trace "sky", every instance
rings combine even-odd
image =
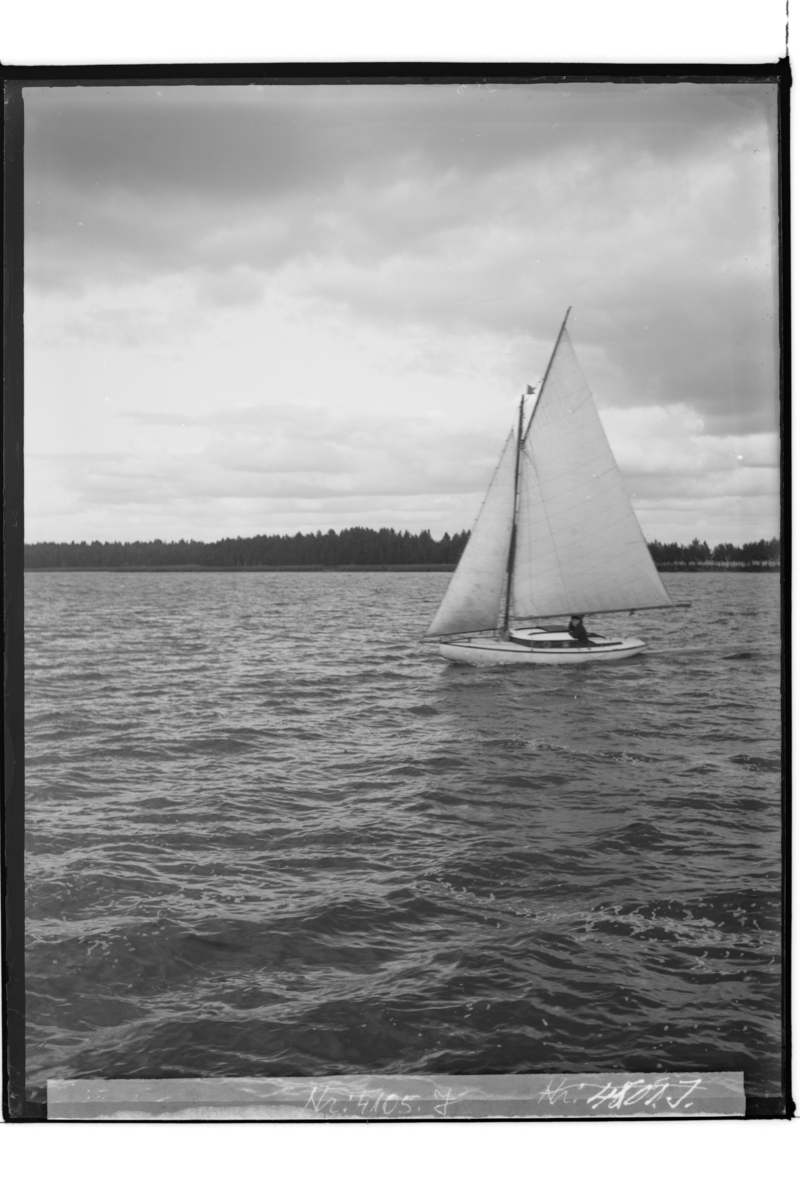
[[[452,533],[471,526],[525,387],[540,380],[568,305],[570,333],[647,539],[743,543],[779,532],[777,283],[776,98],[773,84],[563,84],[514,85],[163,86],[25,88],[26,541],[201,539],[367,526]]]

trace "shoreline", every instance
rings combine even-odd
[[[63,572],[153,573],[286,573],[395,572],[415,572],[419,573],[442,572],[453,573],[456,564],[337,565],[332,567],[315,565],[269,566],[262,565],[244,566],[225,566],[192,564],[178,565],[67,566],[24,566],[24,573]]]
[[[24,566],[24,573],[263,573],[372,573],[376,572],[409,573],[453,573],[456,564],[395,564],[381,565],[351,564],[332,566],[306,565],[280,566],[211,566],[196,564],[180,565],[62,566]],[[729,573],[779,573],[780,563],[766,565],[754,564],[730,563],[726,564],[657,564],[658,573],[697,573],[706,572]]]

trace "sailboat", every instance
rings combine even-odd
[[[568,308],[526,426],[523,395],[515,428],[510,432],[471,535],[425,638],[437,638],[440,654],[452,661],[473,664],[570,664],[628,659],[643,652],[646,643],[635,637],[607,637],[584,629],[584,616],[642,609],[675,607],[660,578],[629,499],[594,402],[567,332]]]

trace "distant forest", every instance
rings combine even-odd
[[[335,569],[350,568],[450,570],[458,561],[470,534],[466,531],[436,540],[427,530],[415,535],[386,528],[378,530],[356,527],[338,532],[227,538],[211,543],[196,541],[163,542],[159,539],[149,542],[38,543],[25,546],[25,567],[32,569]],[[773,569],[779,565],[780,539],[747,543],[740,548],[726,543],[712,548],[696,539],[688,546],[656,541],[648,544],[656,565],[663,570],[731,568],[756,570]]]
[[[377,530],[355,527],[339,532],[285,535],[261,535],[249,538],[226,538],[210,544],[198,541],[113,543],[40,543],[25,547],[25,566],[30,568],[57,567],[150,567],[265,568],[420,567],[448,568],[457,563],[469,536],[466,532],[435,540],[427,530],[417,535],[386,528]]]
[[[720,544],[711,549],[705,541],[701,543],[695,538],[688,547],[674,543],[663,544],[658,541],[647,543],[657,567],[687,568],[712,567],[747,567],[751,569],[762,569],[777,568],[780,561],[780,539],[774,537],[771,541],[761,540],[738,547],[728,543]]]

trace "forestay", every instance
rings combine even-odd
[[[516,436],[513,430],[507,440],[486,497],[456,570],[426,636],[493,629],[497,628],[506,579],[506,569],[514,511]]]
[[[521,450],[517,538],[511,595],[511,619],[577,613],[587,613],[671,605],[640,528],[566,329],[562,330],[544,386],[533,413]]]

